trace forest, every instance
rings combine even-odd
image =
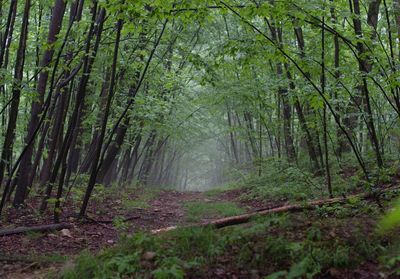
[[[53,0],[0,0],[0,278],[146,278],[165,279],[202,278],[400,278],[400,0]]]

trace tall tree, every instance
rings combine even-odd
[[[14,199],[14,205],[17,206],[23,203],[26,197],[29,184],[31,180],[32,172],[32,157],[34,150],[35,134],[35,130],[38,129],[40,116],[43,111],[44,100],[46,91],[46,88],[49,76],[49,66],[52,61],[55,50],[55,43],[62,26],[62,22],[64,15],[65,7],[66,3],[62,0],[56,0],[54,6],[50,22],[46,48],[44,51],[40,65],[41,71],[39,77],[37,89],[37,99],[33,100],[31,108],[31,114],[25,139],[25,142],[27,149],[21,160],[19,169],[17,175],[18,182]]]
[[[24,63],[25,61],[26,47],[28,32],[29,16],[31,5],[31,0],[26,0],[24,6],[23,19],[21,27],[19,42],[18,48],[15,60],[14,75],[11,106],[8,119],[8,124],[6,134],[4,140],[1,156],[0,163],[0,184],[1,186],[4,176],[4,172],[7,171],[10,175],[11,161],[13,153],[13,144],[15,140],[15,131],[16,127],[19,108],[20,98],[23,80]]]

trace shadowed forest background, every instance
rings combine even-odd
[[[46,0],[0,0],[0,221],[0,275],[9,278],[53,277],[76,278],[252,278],[395,278],[400,275],[400,246],[396,226],[400,218],[399,204],[395,202],[399,192],[400,122],[400,0],[316,0],[192,1]]]

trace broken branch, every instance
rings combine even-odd
[[[61,223],[57,224],[41,225],[29,227],[19,227],[10,229],[6,229],[0,230],[0,236],[4,236],[29,232],[45,232],[55,230],[68,229],[72,227],[72,225],[65,223]]]

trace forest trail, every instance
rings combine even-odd
[[[200,216],[195,216],[196,220],[189,218],[185,204],[195,204],[203,206],[214,204],[228,204],[232,207],[236,205],[245,212],[256,211],[257,203],[245,203],[239,199],[243,191],[231,190],[218,193],[214,195],[209,195],[205,192],[192,191],[184,192],[169,190],[161,190],[156,192],[131,194],[123,200],[107,198],[101,201],[95,201],[88,211],[88,220],[80,221],[73,217],[74,205],[65,206],[64,217],[63,221],[72,224],[72,228],[67,230],[44,232],[30,232],[23,234],[17,234],[5,236],[0,236],[0,278],[40,278],[46,273],[58,271],[65,263],[58,263],[67,257],[71,259],[85,249],[94,252],[104,248],[117,244],[120,231],[128,235],[141,231],[155,230],[172,226],[193,224],[206,222],[224,216],[217,212],[213,212]],[[0,229],[24,226],[28,227],[43,224],[52,224],[51,211],[46,218],[38,217],[37,213],[33,210],[36,200],[32,200],[25,209],[17,213],[15,209],[10,209],[5,222],[1,224]]]
[[[121,235],[132,235],[137,232],[164,229],[169,227],[202,224],[225,217],[258,211],[262,209],[278,207],[301,203],[284,199],[263,200],[245,198],[249,189],[241,188],[222,191],[199,192],[195,191],[182,192],[173,190],[137,189],[113,195],[109,193],[94,199],[87,213],[89,217],[83,222],[72,216],[78,205],[72,203],[65,206],[62,221],[72,225],[71,229],[39,233],[34,232],[4,236],[0,237],[0,278],[48,278],[48,276],[62,274],[63,270],[74,265],[74,260],[82,251],[87,250],[94,253],[117,244]],[[344,222],[333,221],[327,222],[319,214],[309,215],[294,211],[290,216],[293,225],[292,230],[284,227],[274,228],[270,225],[272,231],[264,231],[269,235],[283,235],[287,234],[298,240],[308,236],[309,232],[313,225],[318,225],[328,238],[339,237],[345,241],[354,242],[355,233],[358,228],[366,235],[370,235],[375,225],[373,220],[363,215],[353,216],[354,212],[342,220]],[[9,227],[30,226],[52,223],[51,212],[44,216],[39,216],[33,209],[37,200],[33,198],[21,212],[10,207],[5,218],[8,223],[2,223],[0,230]],[[354,269],[344,269],[339,271],[333,268],[326,271],[327,278],[379,278],[379,269],[375,262],[366,261]],[[221,262],[207,271],[217,278],[228,278],[232,275],[241,274],[234,266],[235,259],[230,253],[217,259]],[[260,235],[252,239],[254,246],[265,241],[265,236]],[[391,185],[391,189],[398,189],[397,185]],[[233,245],[233,249],[242,249]],[[253,226],[248,224],[244,228]],[[370,201],[371,207],[375,204]]]

